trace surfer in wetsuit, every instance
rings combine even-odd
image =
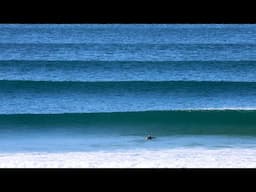
[[[155,138],[156,137],[154,137],[150,135],[148,135],[148,137],[147,135],[145,139],[147,140],[151,140]]]

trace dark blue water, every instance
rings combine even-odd
[[[256,110],[256,25],[205,25],[153,25],[149,24],[141,25],[116,25],[89,24],[79,25],[7,25],[0,24],[0,137],[6,137],[18,142],[20,146],[31,137],[30,133],[38,133],[33,137],[56,135],[64,138],[77,134],[83,137],[88,136],[86,130],[94,130],[95,134],[99,134],[99,129],[104,128],[106,134],[129,135],[143,136],[149,132],[163,136],[170,134],[214,135],[214,134],[254,136],[254,120],[255,112],[250,113],[249,109]],[[57,121],[50,121],[35,115],[45,114],[54,119],[58,113],[64,115]],[[118,122],[119,116],[112,113],[101,118],[101,114],[107,114],[111,112],[119,112],[124,121]],[[155,110],[155,116],[145,116],[144,112]],[[208,119],[216,114],[218,109],[224,111],[214,119]],[[176,119],[176,110],[185,111]],[[163,111],[173,111],[162,118]],[[135,117],[131,118],[128,112],[136,112]],[[233,109],[233,115],[223,109]],[[196,123],[204,118],[210,121]],[[235,123],[231,119],[244,119]],[[222,116],[226,118],[231,121],[223,122]],[[69,113],[75,114],[70,120]],[[99,117],[94,119],[95,114],[99,113]],[[197,111],[186,114],[190,110]],[[210,113],[203,112],[206,108]],[[65,146],[71,148],[71,143]],[[192,121],[194,114],[196,120]],[[246,114],[241,116],[241,111]],[[19,140],[18,134],[23,140]],[[123,130],[133,130],[127,132]]]

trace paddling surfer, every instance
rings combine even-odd
[[[149,136],[146,136],[145,140],[146,139],[147,140],[151,140],[156,138],[151,135],[147,135]]]

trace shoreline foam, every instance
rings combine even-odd
[[[154,150],[130,150],[115,152],[107,152],[103,151],[99,152],[78,152],[56,153],[0,153],[0,167],[3,168],[251,168],[256,167],[256,149],[243,149],[239,148],[225,149],[214,149],[192,148],[194,149],[186,148],[180,149]]]

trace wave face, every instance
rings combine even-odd
[[[78,131],[86,133],[99,133],[103,134],[110,133],[117,133],[123,135],[144,135],[151,132],[158,136],[164,136],[181,134],[204,135],[239,135],[256,136],[256,110],[193,110],[191,111],[155,111],[133,112],[101,113],[53,114],[22,114],[0,115],[0,130],[8,128],[11,129],[18,129],[21,133],[23,129],[32,131],[39,130],[44,131],[58,129],[69,129],[69,131]]]

